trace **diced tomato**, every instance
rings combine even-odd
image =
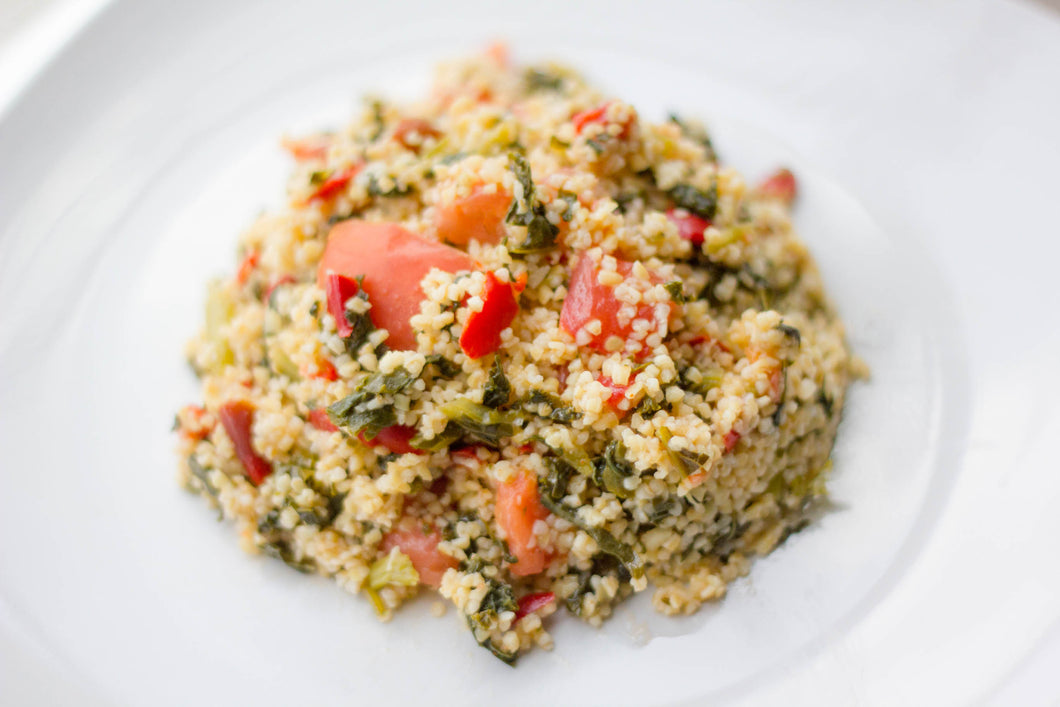
[[[689,241],[696,246],[700,246],[704,241],[704,230],[710,226],[711,222],[683,209],[669,209],[666,213],[667,218],[674,223],[681,238]]]
[[[345,338],[351,335],[353,330],[346,316],[346,304],[348,300],[358,294],[360,289],[355,279],[333,272],[327,275],[325,281],[325,288],[328,310],[336,322],[336,329],[341,338]]]
[[[482,445],[471,444],[466,446],[459,447],[455,449],[450,448],[450,457],[471,460],[476,460],[479,458],[478,454],[478,450]]]
[[[770,394],[771,400],[775,403],[780,402],[782,396],[783,372],[781,368],[777,368],[770,372]]]
[[[283,138],[281,142],[282,147],[286,150],[298,161],[306,161],[316,159],[321,159],[325,157],[332,138],[328,135],[316,135],[303,138]]]
[[[199,441],[206,438],[212,430],[213,424],[207,424],[208,414],[204,407],[193,405],[187,405],[182,411],[185,423],[180,426],[180,433],[190,440]]]
[[[247,476],[254,485],[260,485],[272,472],[271,464],[254,450],[252,442],[252,427],[255,410],[252,404],[246,401],[229,401],[219,407],[218,416],[227,434],[231,440],[237,457],[241,463]]]
[[[438,477],[433,480],[428,487],[428,490],[436,496],[442,496],[448,488],[450,480],[448,476],[443,474],[444,475]]]
[[[248,252],[240,264],[237,273],[236,280],[239,285],[245,284],[257,266],[260,258],[259,252],[255,250]]]
[[[327,432],[336,432],[340,430],[330,419],[325,409],[321,408],[315,408],[309,411],[307,418],[309,423],[316,429]]]
[[[338,372],[334,365],[329,359],[319,356],[316,360],[316,371],[310,374],[310,377],[323,379],[329,381],[334,381],[338,379]]]
[[[781,168],[760,183],[757,190],[760,195],[777,199],[790,205],[797,196],[797,183],[794,175],[788,168]]]
[[[730,452],[735,448],[741,437],[740,433],[734,430],[730,429],[724,437],[724,449],[726,453]]]
[[[472,240],[489,244],[498,244],[506,235],[504,220],[513,198],[506,192],[501,190],[486,193],[480,185],[473,188],[468,196],[438,206],[435,215],[435,225],[439,239],[457,246],[463,246]]]
[[[515,613],[515,621],[519,620],[528,614],[533,613],[541,609],[555,601],[555,595],[551,592],[541,592],[523,596],[518,601],[518,607]]]
[[[487,46],[485,51],[485,55],[501,68],[507,67],[510,62],[509,49],[507,44],[502,41],[496,41]]]
[[[619,320],[619,312],[623,305],[614,294],[614,287],[600,284],[598,278],[600,269],[593,259],[582,253],[574,265],[567,294],[562,307],[560,321],[562,327],[575,338],[585,324],[594,319],[599,320],[602,326],[599,334],[590,334],[587,347],[599,353],[609,353],[605,342],[614,335],[626,341],[633,332],[633,321],[623,322]],[[657,320],[655,309],[646,303],[637,306],[635,318],[652,321],[654,329],[659,329],[663,323]],[[631,262],[618,260],[617,272],[625,278],[630,276],[633,266]],[[648,348],[641,344],[637,355],[647,354]]]
[[[526,576],[539,573],[546,568],[551,555],[542,548],[533,543],[534,539],[533,527],[537,520],[545,520],[550,514],[541,503],[535,477],[527,473],[521,473],[497,487],[495,515],[497,523],[504,531],[510,552],[517,558],[517,562],[508,567],[514,576]]]
[[[394,130],[393,139],[406,148],[414,152],[418,153],[421,146],[422,139],[429,137],[439,137],[442,133],[436,129],[427,120],[416,118],[405,118],[400,121]],[[421,139],[419,142],[408,139],[411,134],[418,134]]]
[[[282,275],[269,285],[262,294],[262,301],[268,303],[274,291],[282,285],[295,283],[296,279],[290,275]]]
[[[345,189],[349,183],[361,169],[362,165],[356,164],[337,171],[327,177],[307,199],[307,203],[317,200],[326,200],[335,196]]]
[[[402,425],[394,425],[381,429],[374,437],[369,439],[361,431],[357,435],[359,440],[367,446],[384,446],[391,452],[397,454],[405,454],[409,453],[424,454],[425,452],[414,447],[409,443],[416,434],[416,428]]]
[[[318,284],[324,289],[328,273],[336,273],[352,278],[363,276],[362,286],[372,306],[368,313],[374,325],[388,330],[389,336],[386,343],[394,350],[416,349],[416,337],[409,320],[416,313],[424,296],[420,282],[433,267],[450,272],[472,269],[472,263],[467,254],[454,248],[425,240],[393,223],[373,223],[350,219],[336,224],[331,230],[318,272]]]
[[[619,409],[619,404],[625,398],[625,394],[630,385],[623,385],[615,383],[609,376],[602,376],[597,380],[611,391],[609,398],[605,401],[607,405],[620,415],[625,413]]]
[[[396,547],[409,558],[417,572],[421,583],[436,588],[440,586],[442,578],[447,569],[456,567],[458,563],[454,558],[444,554],[437,548],[442,539],[437,529],[425,534],[419,524],[414,521],[402,523],[383,537],[380,546],[381,550],[385,553]]]
[[[518,449],[519,454],[531,454],[534,450],[534,445],[529,443],[521,445]]]
[[[606,115],[611,102],[607,102],[595,108],[586,110],[575,114],[571,117],[571,121],[575,127],[576,133],[581,134],[587,126],[596,123],[602,124],[607,122]],[[620,139],[628,136],[632,121],[633,120],[629,120],[622,125],[622,130],[619,134]]]
[[[483,304],[482,309],[476,312],[470,312],[459,341],[462,350],[469,358],[476,359],[496,351],[501,346],[501,332],[511,324],[519,310],[513,286],[498,279],[493,273],[489,271],[486,275],[486,283],[482,296]]]

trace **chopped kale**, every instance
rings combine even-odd
[[[559,229],[547,219],[544,207],[536,197],[529,163],[524,156],[512,150],[509,154],[509,167],[522,187],[525,208],[521,210],[519,198],[514,198],[505,219],[507,223],[526,227],[526,238],[519,244],[508,243],[508,250],[513,254],[520,255],[538,252],[551,249],[555,244]]]
[[[678,304],[685,304],[688,300],[683,291],[683,283],[679,280],[674,280],[666,283],[664,286],[667,291],[670,295],[672,301]]]
[[[468,153],[462,152],[458,152],[442,157],[439,161],[439,163],[446,165],[454,164],[462,160],[469,155]]]
[[[687,184],[679,184],[669,190],[668,194],[674,201],[676,205],[689,211],[709,221],[715,219],[717,208],[717,188],[714,183],[706,192]]]
[[[362,313],[354,312],[347,308],[343,313],[352,330],[350,334],[343,339],[345,348],[350,357],[356,359],[359,351],[375,328],[367,312]],[[368,295],[363,286],[364,275],[357,277],[358,291],[355,297],[368,302]]]
[[[444,378],[451,379],[460,373],[461,369],[459,365],[440,354],[431,354],[426,356],[426,365],[430,365],[434,366],[438,374]]]
[[[374,128],[369,140],[374,142],[385,132],[385,119],[383,114],[384,108],[383,102],[379,100],[373,100],[370,106],[374,124]]]
[[[564,191],[560,191],[558,195],[559,198],[567,203],[567,206],[561,215],[561,219],[565,222],[570,222],[574,216],[574,211],[578,204],[578,196],[572,193]]]
[[[488,589],[479,606],[478,610],[467,615],[467,621],[476,641],[481,646],[487,649],[496,657],[509,665],[514,663],[516,656],[516,652],[507,652],[500,649],[492,643],[489,637],[492,628],[496,626],[498,616],[505,611],[517,612],[518,604],[514,597],[514,593],[508,584],[494,578],[484,576]]]
[[[394,183],[392,187],[388,189],[383,189],[380,185],[376,175],[369,175],[367,190],[369,195],[375,197],[392,198],[396,198],[408,196],[413,193],[414,189],[412,186],[399,187],[396,180],[391,179]]]
[[[463,437],[464,432],[462,427],[453,422],[449,422],[442,432],[435,436],[428,439],[419,434],[415,435],[409,442],[410,446],[423,451],[430,452],[435,452],[440,450],[446,448]]]
[[[548,472],[543,480],[539,480],[539,490],[542,495],[546,495],[557,502],[566,495],[570,477],[576,473],[576,469],[565,460],[559,457],[546,457],[544,462]]]
[[[786,336],[794,341],[796,346],[801,346],[801,336],[800,331],[796,328],[782,322],[775,327]]]
[[[511,386],[500,364],[500,357],[496,355],[483,394],[483,404],[488,407],[496,409],[507,405],[511,395]]]
[[[515,432],[515,419],[512,415],[490,408],[466,398],[459,398],[441,406],[440,410],[450,421],[460,427],[469,436],[488,445],[497,446],[501,439],[512,436]]]
[[[527,92],[530,93],[540,91],[560,91],[563,85],[563,78],[541,69],[531,67],[524,72],[524,80]]]
[[[187,459],[188,468],[194,477],[198,479],[206,492],[211,496],[216,498],[218,494],[218,490],[210,483],[209,478],[210,470],[203,467],[197,460],[194,455],[190,455]]]
[[[644,568],[643,563],[632,547],[618,540],[610,533],[602,528],[588,525],[579,516],[575,510],[543,494],[541,500],[543,505],[556,516],[564,519],[578,527],[592,537],[602,552],[615,558],[625,566],[632,578],[637,579],[644,577]]]
[[[677,114],[670,113],[669,120],[679,126],[685,135],[699,143],[704,148],[707,160],[713,162],[717,162],[718,158],[710,137],[706,130],[699,126],[683,121]]]
[[[532,389],[520,402],[523,409],[562,424],[568,424],[581,418],[582,414],[578,412],[571,406],[565,405],[556,397],[538,389]],[[537,411],[542,404],[547,405],[551,410],[546,414],[542,415]]]
[[[615,210],[619,213],[624,214],[628,211],[630,204],[639,199],[643,200],[645,193],[642,191],[638,191],[634,192],[626,192],[620,193],[614,196],[616,204]]]
[[[647,420],[666,407],[665,403],[656,401],[649,395],[645,395],[633,410],[633,412],[640,415],[643,419]]]
[[[604,455],[594,460],[594,480],[599,487],[623,499],[631,498],[633,492],[625,487],[624,479],[636,474],[635,468],[627,461],[625,448],[621,441],[613,440],[607,445]]]
[[[390,374],[374,373],[364,380],[355,392],[327,407],[328,416],[335,425],[345,428],[350,434],[362,433],[365,438],[373,439],[381,429],[396,424],[396,414],[392,405],[376,403],[379,396],[392,396],[401,392],[416,379],[404,369],[400,368]]]

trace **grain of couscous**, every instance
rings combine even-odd
[[[552,647],[544,620],[559,607],[596,626],[627,596],[651,588],[654,607],[667,614],[687,614],[724,594],[727,584],[807,521],[807,508],[821,496],[848,383],[857,368],[810,255],[789,224],[796,179],[784,169],[753,188],[718,160],[704,128],[681,119],[648,123],[628,103],[605,97],[561,65],[516,68],[497,50],[484,56],[441,66],[429,97],[413,106],[368,99],[361,116],[340,131],[283,140],[295,163],[285,204],[258,219],[242,236],[238,272],[209,286],[205,326],[189,344],[188,355],[202,383],[202,401],[177,413],[181,483],[210,499],[236,526],[244,549],[276,556],[298,570],[332,576],[345,590],[364,595],[384,619],[426,586],[454,605],[476,641],[507,662],[534,646]]]

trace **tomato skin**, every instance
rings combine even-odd
[[[475,186],[468,196],[437,207],[434,222],[439,239],[457,246],[463,246],[473,240],[481,243],[494,244],[500,243],[506,235],[504,221],[512,200],[511,195],[501,190],[486,193],[481,186]]]
[[[432,137],[437,138],[442,134],[436,129],[426,120],[418,118],[406,118],[401,120],[395,128],[393,134],[393,139],[399,143],[405,148],[417,153],[419,152],[421,145],[410,140],[409,137],[412,134],[418,134],[423,138]]]
[[[381,429],[373,438],[367,438],[361,431],[357,435],[358,439],[367,446],[381,446],[385,447],[395,454],[405,454],[409,453],[424,454],[425,452],[411,446],[410,441],[416,434],[416,428],[402,425],[394,425]]]
[[[795,200],[798,191],[796,178],[788,168],[780,168],[760,183],[757,188],[757,192],[763,196],[777,199],[789,205]]]
[[[606,115],[611,102],[608,101],[595,108],[586,110],[575,114],[570,118],[575,128],[576,133],[580,135],[588,126],[595,123],[604,124],[608,122]],[[622,128],[618,136],[621,140],[628,137],[630,132],[632,120],[631,118],[621,124]]]
[[[633,331],[633,321],[625,322],[620,321],[619,314],[622,304],[614,294],[614,287],[600,284],[598,280],[599,266],[587,254],[581,254],[573,267],[567,294],[562,307],[560,321],[562,328],[576,338],[583,326],[593,319],[600,320],[602,330],[597,334],[590,334],[586,347],[599,353],[609,353],[605,343],[612,335],[627,341]],[[658,327],[661,323],[657,321],[654,308],[646,303],[637,306],[636,319],[651,320]],[[634,263],[618,259],[617,272],[625,278],[630,277]],[[650,351],[642,342],[636,355],[643,356]]]
[[[667,218],[674,223],[681,238],[689,241],[695,246],[701,246],[705,240],[704,231],[711,225],[710,221],[682,209],[669,209],[666,213]]]
[[[351,298],[357,295],[360,290],[356,280],[341,274],[332,272],[327,275],[325,288],[328,311],[334,319],[339,336],[343,338],[349,337],[353,330],[346,316],[346,302]]]
[[[259,263],[260,255],[258,251],[250,251],[241,262],[236,275],[236,280],[239,285],[244,285],[248,280]]]
[[[625,398],[625,394],[630,386],[615,383],[609,376],[603,375],[597,380],[611,391],[609,397],[605,402],[613,411],[621,417],[626,412],[619,409],[619,403]]]
[[[442,539],[437,529],[425,534],[413,521],[404,523],[387,533],[381,541],[380,547],[384,554],[396,547],[409,558],[417,572],[421,583],[436,588],[440,586],[442,578],[447,569],[457,567],[456,559],[442,553],[437,547]]]
[[[220,406],[217,415],[232,443],[237,457],[241,463],[247,476],[255,486],[260,485],[272,472],[271,463],[262,457],[254,450],[252,442],[252,428],[255,409],[251,403],[240,400],[227,402]]]
[[[335,432],[340,431],[338,427],[332,423],[325,409],[321,408],[315,408],[310,410],[307,416],[307,421],[316,429],[327,432]]]
[[[515,622],[529,614],[538,611],[554,601],[556,596],[551,592],[541,592],[523,596],[518,601],[518,607],[515,613]]]
[[[513,286],[498,279],[493,273],[486,273],[486,282],[482,296],[483,308],[476,312],[469,312],[468,317],[459,341],[462,350],[469,358],[476,359],[496,351],[501,346],[501,332],[511,324],[519,310]]]
[[[282,147],[289,152],[296,161],[305,161],[317,159],[324,159],[331,141],[331,136],[320,135],[306,138],[284,138],[281,142]]]
[[[727,453],[731,452],[736,446],[741,438],[741,434],[734,430],[730,430],[724,437],[723,441],[724,445],[724,451]]]
[[[327,200],[337,195],[345,189],[349,183],[359,172],[362,166],[358,164],[347,167],[334,173],[325,179],[307,199],[307,203],[318,200]]]
[[[409,319],[419,312],[419,305],[424,297],[420,282],[433,266],[449,272],[472,269],[472,262],[466,253],[445,245],[425,240],[394,223],[373,223],[352,219],[337,223],[331,230],[318,271],[318,285],[325,289],[327,275],[333,272],[352,278],[363,276],[361,285],[371,304],[369,315],[374,327],[388,329],[389,335],[386,343],[394,350],[415,350],[416,338]]]
[[[510,552],[518,559],[508,567],[514,576],[526,576],[539,573],[546,568],[550,559],[550,553],[535,544],[531,545],[534,539],[533,528],[536,521],[548,519],[549,513],[540,502],[536,478],[528,473],[520,473],[497,487],[495,513],[497,524],[504,530]]]

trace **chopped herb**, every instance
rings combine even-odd
[[[385,119],[383,114],[384,108],[383,102],[379,100],[373,100],[370,105],[374,124],[374,128],[373,132],[370,136],[370,141],[374,142],[385,132]]]
[[[280,540],[268,541],[261,546],[262,551],[267,555],[281,560],[290,567],[301,573],[308,574],[313,573],[316,569],[315,563],[311,560],[297,557],[286,540]]]
[[[644,568],[643,563],[632,547],[618,540],[610,533],[602,528],[591,526],[581,520],[576,511],[561,503],[552,499],[546,495],[541,495],[541,502],[550,512],[580,528],[594,539],[602,552],[616,558],[629,572],[632,578],[639,579],[644,576]]]
[[[344,312],[344,316],[352,331],[344,340],[345,349],[351,358],[356,358],[361,347],[368,339],[370,335],[376,329],[367,312],[359,313],[346,308]],[[367,302],[369,298],[363,286],[364,275],[355,278],[358,286],[358,292],[354,297]]]
[[[834,403],[833,398],[827,395],[823,387],[818,390],[817,401],[823,408],[827,417],[831,419],[833,415]]]
[[[368,439],[374,438],[382,428],[396,424],[396,415],[392,405],[373,405],[377,398],[383,395],[392,396],[401,392],[416,379],[404,369],[400,368],[390,374],[374,373],[364,380],[355,392],[331,405],[327,408],[328,416],[334,424],[345,428],[351,434],[362,433]]]
[[[473,613],[467,615],[467,621],[476,641],[483,647],[488,649],[495,657],[510,665],[514,663],[517,653],[504,651],[495,646],[490,639],[490,633],[497,623],[498,616],[504,612],[514,612],[518,610],[518,604],[515,599],[513,590],[508,584],[494,578],[483,576],[488,588],[487,592],[480,603],[478,610]]]
[[[369,175],[368,180],[367,192],[372,197],[395,198],[408,196],[413,193],[414,189],[410,184],[403,187],[399,187],[397,181],[391,178],[393,185],[391,188],[384,190],[380,185],[376,175]]]
[[[507,405],[511,394],[511,386],[500,364],[500,357],[496,356],[492,365],[487,383],[484,389],[483,398],[483,404],[488,407],[496,409]]]
[[[712,368],[702,372],[694,366],[689,366],[679,371],[679,382],[681,387],[690,392],[706,396],[709,391],[721,385],[725,373],[720,369]]]
[[[570,143],[564,141],[553,135],[550,138],[550,146],[554,149],[562,151],[570,147]]]
[[[319,315],[320,306],[319,302],[313,302],[309,310],[310,315],[315,318]]]
[[[425,357],[427,365],[433,365],[436,369],[439,375],[444,378],[453,378],[461,372],[460,366],[440,354],[430,354]]]
[[[567,494],[567,489],[570,477],[576,473],[576,468],[564,459],[559,457],[546,457],[544,462],[548,472],[543,480],[539,481],[539,490],[541,494],[549,496],[553,500],[557,502]]]
[[[562,424],[568,424],[581,418],[582,414],[578,412],[571,406],[565,405],[556,397],[538,389],[532,389],[520,402],[523,409]],[[548,413],[543,415],[537,411],[541,404],[547,405],[550,409]]]
[[[465,152],[458,152],[453,154],[447,155],[443,157],[438,162],[445,165],[450,165],[458,162],[462,160],[469,155]]]
[[[616,209],[619,213],[624,214],[628,211],[630,204],[631,204],[638,199],[643,199],[645,195],[643,191],[639,191],[635,192],[628,192],[620,193],[614,196],[614,199],[616,203]]]
[[[645,420],[649,419],[664,408],[664,403],[657,402],[651,395],[645,395],[633,410],[634,413],[638,414]]]
[[[410,446],[422,451],[431,452],[435,452],[448,447],[453,443],[461,439],[464,433],[462,428],[453,422],[449,422],[442,432],[431,438],[425,438],[419,434],[415,435],[409,442]]]
[[[786,336],[794,341],[796,346],[801,346],[801,336],[800,331],[796,328],[782,322],[775,327]]]
[[[635,468],[626,459],[626,450],[621,441],[613,440],[607,445],[604,455],[594,461],[595,472],[594,479],[598,486],[620,498],[625,499],[630,498],[633,492],[625,487],[624,479],[636,474]]]
[[[561,219],[565,222],[570,222],[574,216],[574,211],[579,203],[577,195],[566,191],[560,191],[558,197],[567,203],[567,208],[561,213]]]
[[[586,144],[598,155],[602,154],[606,150],[605,144],[609,136],[605,134],[601,134],[595,138],[586,140]]]
[[[396,586],[415,587],[419,582],[420,578],[410,559],[396,548],[392,548],[389,554],[376,560],[371,566],[367,580],[369,588],[373,590],[379,590],[386,586]]]
[[[194,455],[190,455],[187,459],[188,468],[192,475],[199,480],[204,490],[211,496],[217,498],[219,491],[209,482],[209,475],[212,471],[207,469],[200,464]]]
[[[524,80],[526,87],[526,91],[530,93],[538,91],[559,91],[563,85],[563,79],[562,77],[537,68],[528,68],[524,74]]]
[[[686,136],[694,140],[702,145],[705,151],[707,160],[713,162],[718,162],[717,154],[707,131],[700,126],[683,121],[680,117],[675,114],[671,113],[669,117],[670,121],[678,125]]]
[[[670,445],[670,441],[672,437],[671,431],[666,426],[661,426],[658,431],[658,436],[672,462],[682,475],[686,476],[700,469],[705,462],[710,458],[705,455],[700,455],[689,450],[674,450]]]
[[[683,283],[679,280],[674,280],[665,284],[664,287],[670,295],[672,301],[678,304],[683,304],[688,301],[683,292]]]
[[[508,243],[508,250],[513,254],[527,254],[550,249],[554,246],[559,229],[546,218],[544,206],[536,198],[529,162],[524,156],[515,151],[509,151],[509,167],[522,187],[525,209],[521,211],[519,198],[514,198],[505,219],[507,223],[527,227],[526,238],[520,243],[516,244]]]
[[[674,498],[667,497],[665,498],[655,498],[646,514],[651,523],[657,524],[672,514],[672,510],[679,504]]]
[[[502,438],[509,437],[515,433],[515,419],[509,414],[495,410],[466,398],[459,398],[441,406],[440,411],[453,423],[459,426],[471,437],[489,445],[497,446]]]
[[[679,184],[669,190],[668,194],[674,201],[676,205],[689,211],[709,221],[715,219],[717,208],[717,189],[716,184],[712,184],[706,192],[687,184]]]

